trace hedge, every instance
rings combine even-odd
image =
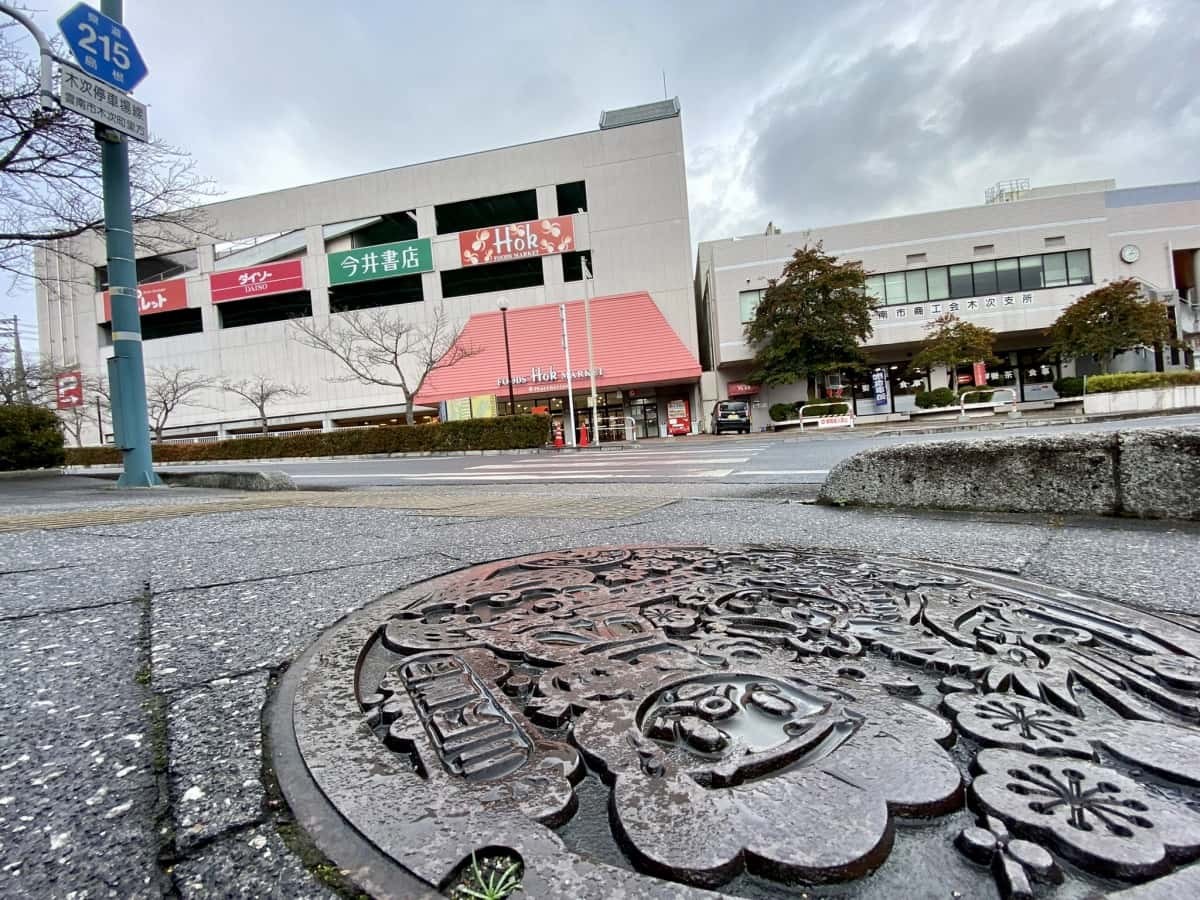
[[[840,416],[848,414],[849,410],[849,404],[842,402],[812,405],[805,411],[804,416],[809,417]],[[800,408],[805,404],[796,404],[796,412],[798,415]]]
[[[769,415],[772,421],[778,422],[790,420],[796,415],[796,408],[795,404],[778,402],[773,404],[769,408]]]
[[[1200,372],[1192,371],[1169,371],[1167,372],[1152,372],[1122,373],[1091,376],[1087,377],[1087,390],[1089,394],[1192,385],[1200,385]]]
[[[1075,376],[1073,377],[1064,377],[1057,380],[1053,383],[1053,387],[1056,393],[1061,397],[1074,397],[1083,396],[1084,380],[1082,377]]]
[[[0,470],[9,471],[27,469],[61,467],[64,463],[64,441],[60,423],[56,415],[48,409],[30,405],[0,405]]]
[[[206,443],[156,444],[152,448],[154,461],[166,463],[182,461],[256,459],[417,452],[483,450],[507,450],[543,446],[549,439],[550,419],[543,415],[518,416],[409,426],[384,426],[328,432],[314,432],[284,437],[259,436]],[[70,465],[95,465],[120,463],[121,453],[113,447],[68,448],[67,460]]]
[[[914,398],[915,405],[922,409],[940,408],[953,406],[958,404],[958,395],[951,389],[947,387],[941,387],[930,391],[917,392]]]

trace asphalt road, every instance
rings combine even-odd
[[[1008,436],[1140,428],[1200,425],[1198,413],[1096,423],[939,434],[911,434],[887,437],[846,431],[826,434],[732,435],[643,441],[636,449],[536,454],[513,454],[272,463],[216,462],[204,468],[276,470],[290,474],[301,487],[361,488],[365,486],[417,484],[630,483],[822,484],[832,466],[863,449],[920,441],[977,440]],[[196,471],[196,467],[158,467],[163,470]]]

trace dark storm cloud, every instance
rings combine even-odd
[[[917,44],[858,48],[837,59],[811,65],[756,107],[747,126],[746,176],[764,216],[786,218],[788,227],[827,224],[880,215],[980,202],[985,185],[1007,177],[1030,176],[1038,184],[1116,176],[1125,185],[1197,177],[1193,148],[1200,137],[1200,83],[1194,61],[1200,57],[1200,31],[1186,26],[1198,8],[1193,0],[1168,4],[1125,4],[1069,11],[1015,39],[971,45],[971,37],[990,33],[985,19],[967,32]]]

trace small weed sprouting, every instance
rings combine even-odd
[[[489,857],[481,864],[473,852],[471,866],[462,874],[460,882],[448,893],[452,900],[504,900],[521,889],[520,873],[521,861],[505,856]]]

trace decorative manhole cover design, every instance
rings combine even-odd
[[[925,896],[915,885],[938,886],[929,896],[1086,897],[1149,883],[1185,895],[1200,884],[1200,779],[1200,633],[1190,627],[1110,603],[985,572],[857,554],[770,548],[631,547],[540,554],[478,566],[383,597],[328,633],[296,668],[291,725],[308,774],[358,836],[431,886],[444,886],[476,851],[520,858],[526,897],[702,897],[707,889],[745,897]]]

